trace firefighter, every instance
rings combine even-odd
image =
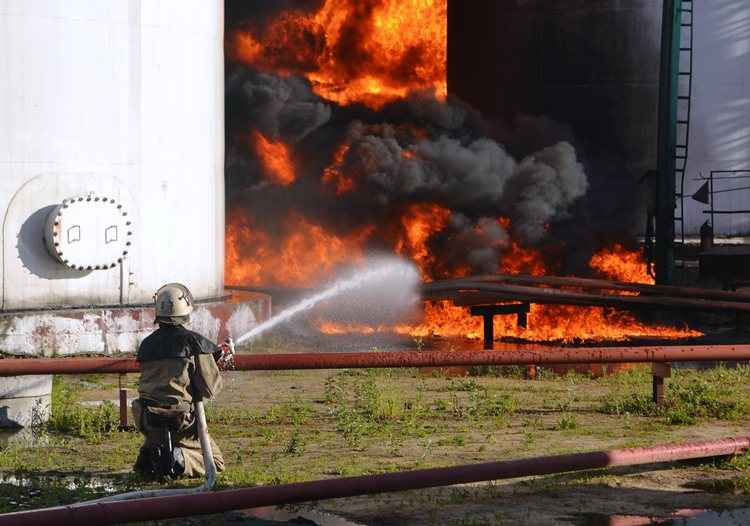
[[[137,357],[140,367],[139,398],[133,401],[132,408],[137,428],[146,437],[133,470],[147,477],[167,478],[203,476],[205,469],[194,410],[194,401],[212,398],[223,386],[217,361],[221,362],[230,351],[227,343],[218,346],[202,336],[184,327],[194,307],[194,300],[188,288],[178,283],[171,283],[160,288],[155,295],[155,306],[157,330],[142,341]],[[222,453],[214,441],[210,439],[214,462],[218,471],[223,471],[224,463]]]

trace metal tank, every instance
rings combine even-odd
[[[585,165],[590,184],[589,192],[574,212],[580,224],[568,227],[581,233],[569,232],[570,239],[616,237],[620,232],[643,233],[645,185],[638,182],[647,170],[656,168],[656,152],[658,115],[660,30],[662,5],[660,0],[625,1],[605,0],[595,2],[550,0],[471,1],[450,0],[448,16],[448,91],[479,109],[492,122],[494,134],[517,156],[527,155],[540,148],[561,140],[572,141]]]
[[[623,231],[643,235],[646,208],[652,205],[654,191],[645,173],[657,167],[658,104],[663,0],[601,0],[596,2],[551,0],[471,1],[449,0],[449,91],[475,106],[493,122],[495,133],[517,154],[527,154],[531,143],[543,143],[561,139],[571,140],[584,160],[591,185],[588,197],[582,201],[578,215],[587,219],[582,227],[605,239]],[[680,53],[680,71],[691,72],[692,86],[688,158],[685,173],[685,234],[697,237],[708,206],[690,199],[702,184],[700,176],[708,177],[711,170],[750,170],[750,70],[747,66],[750,47],[750,4],[745,0],[713,0],[705,2],[675,0],[684,10],[694,10],[694,18],[686,11],[681,22],[693,22],[692,71],[688,52]],[[750,178],[716,185],[716,207],[731,210],[750,210],[750,191],[722,192],[730,187],[750,187]],[[714,228],[718,235],[750,234],[750,214],[716,216]],[[680,95],[687,95],[688,75],[680,75]],[[677,142],[684,145],[686,125],[677,125]],[[682,47],[690,47],[688,26],[682,28]],[[680,100],[677,119],[686,120],[686,103]],[[682,228],[678,221],[676,229],[679,239]],[[681,190],[679,173],[675,192]]]
[[[714,209],[750,211],[750,106],[750,3],[745,0],[694,1],[693,90],[689,150],[685,183],[685,193],[688,197],[685,201],[686,232],[697,235],[701,226],[710,216],[705,213],[711,206],[689,198],[703,186],[703,178],[709,178],[712,171],[740,171],[735,173],[715,174],[714,188]],[[750,235],[750,213],[714,215],[713,229],[716,234],[725,236]],[[689,65],[682,63],[682,69],[688,69]],[[684,42],[688,35],[683,35]]]
[[[178,281],[188,285],[201,305],[193,317],[193,326],[215,341],[228,333],[241,334],[270,313],[270,300],[259,295],[230,302],[223,301],[224,205],[223,8],[222,0],[0,0],[0,242],[0,353],[22,355],[54,355],[131,352],[153,327],[152,295],[162,283]],[[0,390],[0,398],[37,398],[40,382],[24,388],[15,384]]]

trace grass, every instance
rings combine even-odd
[[[659,408],[650,403],[650,371],[643,366],[601,379],[578,374],[559,375],[543,370],[539,381],[520,379],[524,371],[499,367],[457,378],[434,372],[428,375],[414,369],[345,370],[333,373],[312,371],[305,374],[269,373],[255,374],[235,373],[238,384],[229,381],[223,398],[207,405],[209,429],[225,453],[228,469],[219,477],[219,487],[268,484],[478,462],[684,440],[718,426],[717,437],[740,433],[750,422],[747,403],[750,398],[750,370],[746,368],[699,371],[674,370],[666,388],[668,404]],[[106,378],[91,387],[72,378],[54,379],[50,423],[36,428],[37,444],[12,444],[0,449],[0,471],[28,477],[35,474],[79,476],[97,472],[119,487],[138,483],[127,476],[142,441],[138,433],[117,431],[117,412],[113,405],[82,406],[91,393],[101,396],[98,384],[106,384]],[[732,467],[706,465],[706,470],[731,470],[739,492],[750,473],[750,457],[736,457]],[[78,499],[77,495],[58,492],[59,503]]]
[[[746,388],[750,380],[750,368],[745,366],[734,369],[720,367],[707,371],[699,372],[687,370],[673,370],[673,377],[667,381],[665,401],[660,406],[654,403],[649,392],[645,392],[634,375],[623,377],[621,385],[633,387],[636,392],[617,391],[608,396],[601,407],[601,412],[618,415],[637,415],[663,418],[665,423],[672,425],[692,425],[702,418],[708,418],[733,421],[748,415],[750,408]]]

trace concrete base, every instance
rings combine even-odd
[[[0,428],[28,427],[34,423],[42,423],[49,420],[52,383],[52,375],[35,375],[28,376],[0,378]]]
[[[87,354],[100,355],[110,355],[136,352],[140,342],[154,330],[154,311],[152,307],[132,306],[20,312],[0,314],[0,354],[27,356],[67,356]],[[271,297],[265,294],[246,292],[232,292],[230,300],[199,304],[191,317],[190,328],[217,342],[229,336],[236,337],[243,334],[271,316]]]

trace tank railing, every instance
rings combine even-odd
[[[712,231],[715,233],[715,221],[716,215],[735,215],[750,214],[750,209],[740,209],[734,210],[717,208],[716,200],[716,196],[720,194],[730,194],[750,190],[750,186],[741,182],[750,179],[750,170],[744,169],[736,170],[711,170],[707,178],[700,174],[696,180],[704,181],[708,186],[706,196],[708,199],[708,209],[703,210],[703,214],[709,215],[709,219]],[[732,184],[733,182],[741,184],[743,186],[733,186],[726,188],[716,188],[717,181],[722,181],[722,184]]]

